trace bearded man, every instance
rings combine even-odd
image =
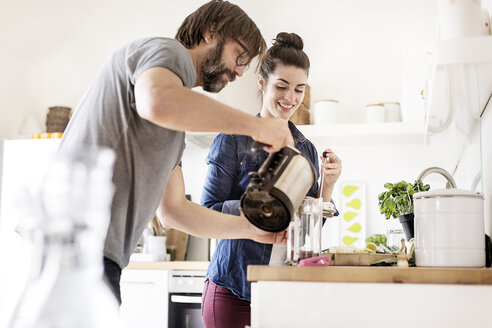
[[[203,5],[184,20],[174,39],[161,37],[136,40],[116,51],[104,64],[78,106],[63,136],[60,151],[80,146],[103,146],[113,149],[116,154],[113,180],[115,191],[104,249],[104,264],[105,276],[120,304],[120,278],[122,268],[126,267],[144,229],[156,213],[165,225],[201,237],[239,239],[251,239],[265,243],[281,242],[285,235],[268,233],[255,228],[245,218],[224,214],[210,210],[187,200],[184,193],[184,183],[180,163],[184,148],[185,131],[203,131],[247,135],[268,145],[264,150],[275,151],[288,144],[293,145],[293,140],[286,121],[281,119],[255,118],[189,89],[198,86],[209,92],[218,92],[246,71],[254,57],[264,52],[266,44],[257,27],[241,8],[226,1],[214,0]]]

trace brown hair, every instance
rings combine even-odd
[[[239,6],[232,4],[228,1],[216,0],[212,0],[199,8],[185,19],[177,31],[175,38],[182,43],[185,47],[189,49],[199,44],[203,38],[203,34],[207,29],[214,28],[216,35],[224,41],[236,39],[240,39],[246,43],[249,51],[249,58],[251,59],[265,52],[266,48],[266,43],[256,25]]]
[[[260,73],[263,78],[267,80],[270,74],[274,72],[277,64],[281,64],[289,66],[294,66],[303,69],[309,74],[310,63],[309,58],[303,50],[303,42],[301,37],[294,33],[281,32],[277,34],[272,47],[269,48],[261,60]]]

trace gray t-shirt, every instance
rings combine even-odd
[[[109,147],[117,153],[113,181],[115,185],[115,193],[112,205],[110,222],[104,248],[104,255],[117,263],[123,268],[128,264],[129,258],[146,226],[154,216],[170,174],[179,163],[184,149],[184,132],[167,129],[156,125],[140,117],[136,110],[134,89],[135,83],[141,73],[152,67],[165,67],[180,77],[185,87],[192,88],[195,82],[196,74],[191,57],[185,47],[175,40],[166,38],[147,38],[132,42],[115,52],[103,66],[81,101],[66,130],[61,143],[61,149],[75,147],[79,145],[99,145]]]

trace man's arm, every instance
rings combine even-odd
[[[227,239],[252,239],[258,242],[265,243],[280,243],[285,241],[285,232],[275,233],[271,233],[263,231],[251,225],[244,216],[237,216],[220,213],[201,206],[185,199],[185,191],[183,177],[181,167],[178,166],[170,176],[157,212],[157,216],[166,227],[172,228],[200,237]]]
[[[269,118],[261,119],[247,114],[214,100],[209,97],[193,91],[183,86],[179,77],[168,69],[160,67],[153,67],[142,73],[138,78],[135,85],[136,108],[139,116],[156,124],[173,130],[186,131],[220,132],[230,134],[248,135],[256,140],[273,146],[266,151],[276,151],[288,144],[293,145],[293,140],[286,120]]]

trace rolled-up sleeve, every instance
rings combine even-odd
[[[238,216],[240,215],[240,200],[228,200],[223,203],[222,212],[223,213],[230,214]]]
[[[237,157],[233,138],[229,135],[219,134],[214,140],[210,148],[206,161],[208,168],[201,199],[201,205],[221,212],[239,215],[239,200],[231,200],[231,193],[237,176],[238,168]]]

